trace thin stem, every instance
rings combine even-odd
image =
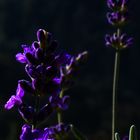
[[[62,123],[62,114],[61,110],[57,112],[57,114],[58,124]],[[63,90],[62,90],[59,96],[61,99],[63,96],[63,92],[64,94]]]
[[[62,115],[60,111],[57,113],[58,124],[60,124],[62,121]]]
[[[112,140],[114,140],[115,136],[116,126],[116,102],[117,92],[118,84],[119,70],[120,56],[120,51],[116,51],[115,58],[114,71],[113,86],[112,102]]]
[[[35,129],[37,125],[37,119],[36,116],[37,118],[36,114],[37,114],[39,110],[40,100],[40,95],[36,94],[35,101],[35,112],[34,119],[32,127],[32,129]]]

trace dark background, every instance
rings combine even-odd
[[[55,39],[57,39],[61,48],[73,54],[86,50],[89,50],[89,56],[87,62],[79,70],[79,75],[77,76],[76,85],[66,93],[71,95],[71,105],[69,110],[65,112],[65,122],[72,123],[84,133],[88,136],[89,140],[111,140],[111,109],[112,87],[112,81],[114,62],[114,55],[115,51],[111,48],[105,48],[104,34],[109,33],[113,33],[114,29],[108,24],[105,16],[108,9],[104,0],[28,0],[0,0],[0,103],[1,107],[0,118],[0,140],[16,140],[15,136],[18,137],[21,131],[21,127],[24,123],[15,109],[8,111],[6,111],[2,108],[11,95],[15,93],[18,79],[26,79],[26,75],[24,71],[24,66],[15,61],[15,54],[21,51],[20,44],[31,44],[36,38],[36,31],[40,28],[47,29],[48,31],[53,33]],[[121,52],[120,74],[118,96],[117,128],[117,132],[119,132],[122,137],[129,134],[128,133],[130,125],[135,124],[137,127],[137,131],[140,132],[140,113],[139,109],[140,103],[140,85],[139,87],[140,79],[140,49],[139,47],[140,43],[139,39],[140,33],[140,10],[139,6],[140,2],[137,0],[129,0],[129,21],[124,30],[129,35],[134,37],[134,46]]]

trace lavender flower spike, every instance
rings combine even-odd
[[[62,93],[71,86],[71,79],[75,71],[80,63],[84,61],[87,55],[86,51],[77,55],[78,56],[73,56],[64,52],[57,53],[56,49],[58,45],[57,41],[53,39],[51,34],[43,29],[39,29],[37,32],[37,41],[35,41],[30,45],[22,45],[23,52],[16,55],[16,60],[21,63],[25,64],[25,70],[30,79],[30,80],[18,80],[18,86],[16,91],[16,95],[12,95],[5,105],[5,109],[9,110],[17,105],[18,111],[23,119],[27,123],[22,128],[22,133],[20,136],[20,140],[59,140],[66,139],[72,136],[68,136],[70,125],[66,126],[61,123],[63,121],[58,121],[58,125],[45,128],[46,129],[38,129],[39,125],[43,124],[54,112],[59,113],[67,109],[68,109],[69,105],[70,97],[65,95],[64,97],[61,93]],[[31,96],[31,100],[29,100],[26,97]],[[45,105],[41,102],[46,100]],[[23,97],[25,92],[25,98]]]
[[[107,0],[107,5],[111,10],[111,11],[107,13],[107,17],[109,24],[110,24],[114,26],[120,26],[125,23],[126,17],[126,12],[127,14],[126,7],[127,0]]]

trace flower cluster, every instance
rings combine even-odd
[[[108,8],[112,11],[107,13],[107,19],[109,23],[110,24],[116,27],[117,27],[117,31],[112,35],[108,35],[108,33],[105,37],[105,39],[106,43],[105,43],[107,47],[109,46],[110,48],[110,46],[114,48],[118,51],[128,47],[131,46],[132,42],[133,42],[133,38],[126,38],[126,34],[125,33],[121,33],[121,30],[122,24],[123,26],[126,21],[127,17],[126,14],[127,16],[127,0],[107,0],[107,4]]]
[[[68,134],[70,130],[70,125],[58,124],[58,125],[43,129],[44,130],[38,129],[36,129],[32,130],[32,129],[29,125],[25,124],[26,125],[23,125],[22,129],[22,133],[20,137],[20,140],[35,140],[33,139],[38,140],[54,140],[58,139],[62,140],[63,139],[67,139]]]
[[[40,137],[36,140],[53,140],[53,138],[46,138],[49,137],[53,137],[49,135],[51,134],[55,133],[54,128],[45,129],[42,132],[35,129],[37,125],[43,122],[47,118],[55,111],[62,111],[68,109],[69,101],[70,97],[65,95],[66,96],[60,96],[66,89],[70,88],[72,82],[71,78],[75,70],[81,61],[85,59],[87,52],[80,53],[76,57],[64,52],[58,53],[56,49],[57,49],[58,45],[57,41],[53,39],[52,34],[40,28],[37,32],[37,41],[34,41],[31,46],[26,45],[22,45],[23,52],[16,55],[16,60],[21,63],[25,64],[25,70],[30,79],[29,81],[25,80],[19,80],[16,92],[16,94],[11,96],[5,105],[5,109],[9,110],[15,106],[17,107],[19,112],[28,125],[24,125],[22,129],[22,134],[20,140],[36,139],[32,137]],[[44,106],[40,104],[42,97],[44,98],[44,96],[49,98],[46,101]],[[30,102],[27,103],[25,96],[29,96],[32,98]],[[34,128],[31,131],[31,127]]]
[[[119,32],[115,33],[117,32],[113,33],[113,35],[106,34],[108,35],[105,36],[106,46],[108,47],[112,47],[116,49],[117,50],[121,50],[126,48],[132,45],[133,38],[128,38],[127,40],[126,35],[125,33],[121,34]]]
[[[126,9],[127,0],[107,0],[107,5],[109,9],[110,7],[111,12],[108,12],[107,15],[108,22],[113,25],[118,25],[116,26],[120,25],[119,26],[125,23],[126,17],[126,13],[127,9],[126,11],[127,7]]]

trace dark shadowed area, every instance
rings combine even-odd
[[[5,103],[9,98],[15,92],[18,80],[27,78],[23,65],[19,63],[15,60],[15,54],[21,51],[20,44],[26,44],[30,45],[36,38],[36,31],[40,28],[46,29],[53,34],[55,39],[59,41],[60,48],[72,54],[76,54],[86,50],[89,52],[88,60],[84,65],[80,67],[76,80],[76,85],[67,92],[71,97],[71,104],[69,109],[65,113],[65,122],[72,123],[91,140],[111,140],[111,110],[112,88],[112,82],[115,51],[111,48],[105,48],[104,34],[116,31],[107,23],[106,16],[108,9],[104,0],[35,0],[0,0],[0,111],[0,140],[18,140],[21,131],[21,127],[24,123],[15,109],[6,112],[3,108]],[[134,46],[125,50],[121,54],[120,74],[118,95],[117,120],[117,130],[122,137],[128,134],[128,132],[130,125],[135,124],[139,133],[140,131],[140,113],[139,109],[140,103],[140,45],[140,10],[139,6],[140,2],[137,0],[129,0],[129,21],[124,30],[129,35],[134,37]],[[51,124],[49,120],[47,124]]]

